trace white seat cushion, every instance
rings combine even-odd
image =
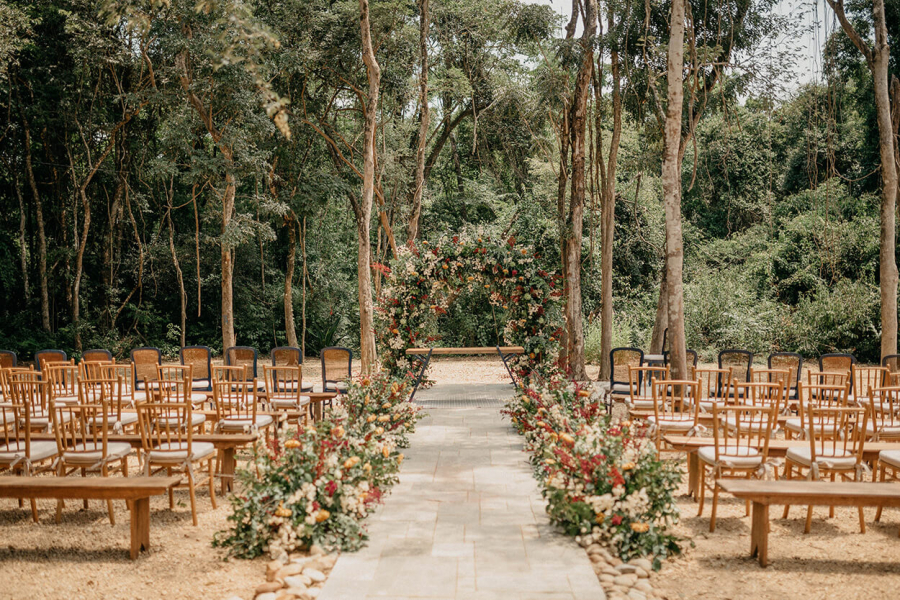
[[[54,396],[53,399],[55,403],[62,405],[73,405],[78,403],[78,395],[61,395],[59,396]]]
[[[668,416],[659,420],[658,423],[654,416],[648,417],[648,421],[655,424],[658,427],[663,430],[687,431],[694,427],[694,421],[693,416],[685,415],[683,417],[675,416]]]
[[[611,393],[619,393],[630,394],[630,385],[622,383],[617,383],[611,386]]]
[[[207,390],[211,389],[211,385],[209,380],[193,380],[191,386],[193,390]]]
[[[653,410],[654,406],[654,403],[652,399],[628,399],[627,403],[630,408],[634,410]]]
[[[732,446],[726,447],[720,446],[720,451],[719,460],[721,464],[731,466],[735,468],[754,468],[759,466],[762,462],[762,457],[757,449],[744,446]],[[701,461],[711,465],[716,465],[715,450],[715,446],[705,446],[698,449],[698,456]]]
[[[176,443],[165,443],[156,447],[148,453],[149,461],[157,463],[180,463],[184,462],[188,459],[187,446],[186,442]],[[202,442],[192,442],[192,448],[191,461],[196,461],[209,457],[215,453],[215,448],[212,443]]]
[[[644,362],[664,362],[664,354],[645,354],[643,358]]]
[[[784,423],[784,428],[793,432],[803,433],[804,431],[801,420],[798,416],[793,418],[788,418]]]
[[[272,406],[279,409],[299,409],[307,406],[310,402],[310,398],[307,396],[299,396],[299,403],[291,399],[286,399],[276,398],[269,401]]]
[[[158,427],[163,428],[167,426],[174,427],[183,420],[178,416],[166,417],[164,416],[157,419],[154,424]],[[198,426],[202,423],[204,423],[206,419],[205,415],[201,414],[191,413],[191,426],[194,427]]]
[[[856,464],[856,457],[846,451],[839,449],[835,449],[836,455],[821,455],[817,454],[816,460],[820,467],[842,470],[846,470],[853,469]],[[804,466],[809,467],[811,464],[811,452],[809,448],[789,448],[786,454],[787,459]]]
[[[275,421],[271,415],[256,415],[255,422],[250,419],[232,418],[226,418],[218,422],[218,429],[222,431],[231,432],[241,432],[254,427],[258,429],[269,426]]]
[[[34,462],[53,457],[58,454],[58,450],[56,442],[52,441],[32,441],[30,445],[30,459]],[[17,442],[13,442],[7,445],[0,446],[0,464],[8,465],[18,460],[24,459],[26,449],[24,440]]]
[[[107,420],[110,426],[117,424],[124,426],[134,424],[138,422],[138,417],[137,413],[131,412],[125,412],[123,411],[120,419],[117,419],[115,414],[107,414]],[[99,426],[103,421],[103,416],[97,416],[90,420],[91,427]]]
[[[193,392],[190,396],[191,403],[195,405],[204,403],[204,402],[208,401],[210,397],[206,393],[198,392]]]
[[[879,423],[874,423],[870,421],[867,424],[866,430],[869,437],[873,437],[877,431],[878,437],[885,438],[900,438],[900,424],[888,425],[883,426]]]
[[[879,460],[892,466],[896,468],[900,468],[900,450],[884,450],[879,453]]]
[[[102,442],[95,444],[91,442],[87,444],[79,444],[73,447],[71,451],[67,451],[63,453],[63,461],[70,464],[94,464],[98,462],[102,459]],[[107,460],[115,460],[128,456],[132,451],[132,447],[129,443],[119,442],[110,442],[107,446]]]

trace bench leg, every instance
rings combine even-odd
[[[752,505],[751,548],[751,557],[757,557],[761,567],[766,567],[768,563],[767,550],[769,515],[769,506],[754,502]]]
[[[418,388],[422,381],[431,359],[433,348],[431,348],[428,353],[424,359],[419,358],[421,363],[421,367],[418,375],[415,382],[410,396],[408,401],[412,402],[418,389]]]
[[[233,489],[233,483],[235,471],[235,448],[225,448],[222,452],[221,476],[222,482],[221,488],[223,496]]]
[[[130,558],[135,561],[142,550],[149,550],[149,528],[150,522],[149,503],[149,498],[134,499],[130,504],[131,514],[131,539]]]
[[[696,502],[699,496],[700,489],[699,472],[700,466],[698,452],[688,452],[688,465],[689,487],[689,495],[693,497],[694,501]]]

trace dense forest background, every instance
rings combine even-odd
[[[121,355],[140,345],[158,346],[171,356],[183,342],[221,348],[221,263],[224,251],[234,262],[234,325],[237,342],[265,350],[288,342],[284,299],[289,297],[298,335],[309,356],[325,345],[359,343],[354,203],[358,201],[366,72],[360,56],[359,6],[356,0],[185,1],[0,0],[0,345],[28,358],[39,348],[108,348]],[[794,82],[800,19],[775,17],[772,2],[754,0],[747,44],[733,53],[729,67],[702,99],[705,105],[682,164],[687,345],[708,358],[724,347],[816,353],[847,350],[868,361],[879,360],[879,156],[871,77],[862,56],[826,12],[821,76],[801,86]],[[566,20],[545,5],[506,0],[431,0],[427,34],[430,123],[425,141],[425,181],[418,237],[432,238],[468,229],[532,243],[549,271],[559,271],[558,174],[559,91],[579,66],[577,39],[560,35]],[[615,185],[615,240],[613,250],[614,344],[648,347],[656,313],[665,239],[660,174],[662,139],[646,81],[665,68],[666,3],[654,1],[610,5],[621,17],[595,37],[600,53],[614,46],[624,55],[623,122]],[[419,143],[420,1],[371,0],[372,36],[382,73],[377,119],[376,205],[372,221],[372,262],[389,263],[394,244],[404,244],[416,189],[416,154]],[[600,175],[592,165],[587,176],[582,283],[587,358],[598,361],[600,349]],[[484,296],[459,300],[441,322],[445,345],[493,345],[503,321]],[[609,94],[591,95],[588,123],[589,157],[609,143]],[[900,65],[900,0],[886,2],[893,74]],[[735,3],[690,2],[695,13],[726,11]],[[869,31],[864,5],[847,7],[859,30]],[[608,73],[597,70],[595,85],[602,93]]]

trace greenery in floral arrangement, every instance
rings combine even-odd
[[[351,432],[363,437],[373,430],[378,435],[392,440],[396,447],[405,449],[409,445],[408,434],[414,431],[416,422],[424,416],[418,406],[409,402],[411,388],[409,380],[391,375],[385,371],[373,375],[361,377],[350,382],[343,403],[348,413],[348,421]]]
[[[242,490],[231,497],[233,512],[229,517],[230,528],[215,535],[214,545],[228,547],[231,555],[243,558],[252,558],[267,553],[275,559],[292,550],[317,544],[331,550],[357,550],[368,538],[361,521],[396,481],[396,474],[403,459],[397,444],[406,442],[406,434],[414,428],[419,416],[414,405],[401,406],[400,398],[405,385],[382,374],[351,383],[347,397],[349,411],[342,407],[328,411],[322,421],[279,438],[271,444],[258,443],[254,451],[254,460],[247,468],[237,471]],[[366,403],[358,398],[371,386],[373,392],[367,395],[380,401],[377,412],[368,412]],[[386,414],[390,415],[387,428],[378,419]],[[383,407],[390,403],[393,411]]]
[[[539,372],[552,363],[559,337],[559,299],[561,295],[559,276],[542,269],[532,247],[518,243],[513,236],[503,241],[473,234],[441,238],[433,241],[423,240],[417,244],[401,248],[398,257],[387,267],[380,267],[387,278],[376,308],[377,322],[376,332],[382,349],[383,367],[396,374],[412,375],[413,365],[405,354],[406,348],[432,346],[438,338],[433,329],[439,315],[446,314],[450,304],[464,291],[474,292],[479,287],[487,292],[489,301],[506,322],[501,333],[505,344],[523,346],[526,352],[514,365],[520,376],[527,377],[534,368]]]
[[[526,389],[503,409],[518,431],[525,436],[535,474],[541,485],[551,520],[584,545],[600,542],[624,560],[639,556],[651,557],[655,569],[659,567],[661,558],[680,552],[679,539],[669,532],[679,515],[674,496],[681,475],[675,464],[660,459],[645,426],[628,421],[614,421],[607,416],[600,402],[589,392],[563,380],[556,380],[539,389]]]

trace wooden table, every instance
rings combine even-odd
[[[849,482],[843,483],[796,481],[773,481],[730,479],[721,479],[718,484],[722,489],[738,498],[752,501],[751,550],[751,557],[757,557],[760,565],[766,567],[768,562],[769,505],[842,506],[867,507],[873,506],[884,507],[900,507],[900,484],[892,483]]]
[[[498,353],[514,385],[518,388],[517,380],[509,365],[509,360],[512,356],[524,354],[525,350],[523,346],[495,346],[493,347],[455,347],[409,348],[405,351],[408,356],[417,357],[421,364],[420,370],[409,399],[412,401],[430,362],[432,355],[481,355]]]
[[[301,396],[309,398],[312,411],[313,420],[321,420],[323,413],[323,406],[326,401],[331,400],[338,396],[339,392],[303,392]],[[287,414],[288,419],[295,419],[301,417],[306,412],[302,410],[294,411],[289,410],[285,411],[258,411],[257,415],[270,415],[274,417],[277,424],[279,415]],[[214,421],[218,418],[215,410],[198,410],[192,411],[203,413],[206,417],[207,421]],[[207,395],[209,401],[213,402],[213,392],[209,391],[202,391]],[[264,392],[259,392],[257,397],[265,400],[269,396]]]
[[[212,443],[221,454],[222,460],[219,474],[222,484],[222,494],[232,490],[236,464],[235,455],[236,449],[245,447],[252,444],[257,438],[257,434],[253,433],[222,434],[196,434],[192,436],[192,442],[201,442]],[[110,443],[117,442],[128,443],[134,448],[141,448],[143,443],[140,434],[109,434],[108,439]],[[39,433],[33,433],[30,438],[34,441],[56,441],[55,434]]]
[[[149,549],[150,514],[149,509],[149,500],[151,496],[166,494],[173,487],[180,483],[181,477],[157,477],[101,478],[27,477],[5,476],[0,478],[0,497],[24,499],[68,499],[125,500],[130,511],[131,532],[130,559],[135,560],[141,551]]]
[[[702,447],[715,445],[714,439],[710,437],[701,437],[670,435],[664,435],[663,440],[675,449],[688,452],[689,491],[696,501],[699,491],[699,472],[700,466],[697,451]],[[809,448],[810,441],[806,440],[795,440],[769,439],[768,456],[774,458],[785,457],[789,448]],[[873,464],[878,458],[879,453],[884,450],[900,450],[900,442],[875,442],[867,441],[863,449],[863,460]]]

